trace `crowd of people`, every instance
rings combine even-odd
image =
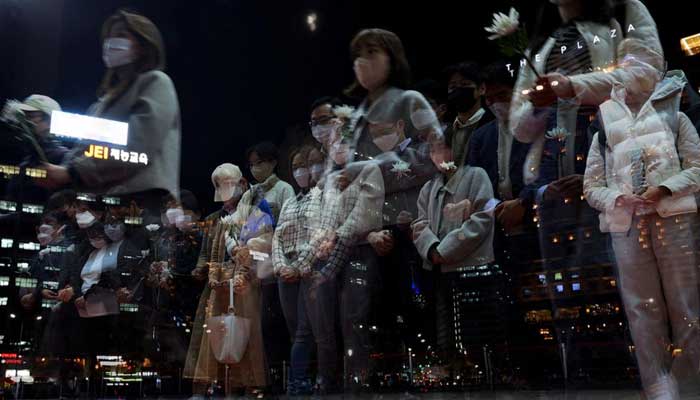
[[[47,134],[51,111],[60,110],[57,101],[35,94],[17,106],[33,127],[45,154],[46,178],[30,182],[32,195],[48,199],[36,236],[42,247],[28,272],[39,283],[20,299],[27,311],[45,314],[36,341],[41,353],[64,360],[80,355],[120,354],[183,367],[182,376],[193,381],[193,394],[206,395],[214,382],[222,382],[227,394],[245,391],[262,395],[271,382],[270,367],[289,359],[286,392],[291,395],[336,393],[348,386],[364,387],[371,377],[372,328],[401,324],[410,315],[411,287],[431,287],[426,332],[433,330],[439,356],[446,366],[461,349],[453,300],[460,274],[470,267],[510,263],[503,255],[528,233],[538,237],[545,270],[613,261],[644,390],[648,399],[676,399],[700,371],[700,338],[696,228],[698,224],[696,193],[700,190],[700,141],[696,94],[681,71],[667,69],[654,21],[641,1],[626,0],[622,21],[608,1],[555,1],[562,20],[524,55],[535,61],[463,62],[447,67],[440,78],[411,85],[409,65],[399,36],[383,29],[363,29],[350,42],[355,80],[343,95],[359,101],[354,108],[334,97],[322,97],[309,106],[310,138],[282,156],[274,143],[260,142],[246,151],[244,167],[223,162],[210,175],[219,209],[205,218],[193,193],[179,188],[180,150],[179,106],[173,82],[164,72],[163,38],[151,20],[122,10],[106,21],[102,33],[106,74],[90,115],[129,122],[129,150],[149,154],[148,165],[87,157],[83,146],[65,147]],[[59,371],[67,392],[72,371],[63,360]],[[288,183],[275,173],[283,163],[292,173]],[[568,341],[565,326],[554,329],[558,341]],[[405,353],[399,333],[393,351]],[[560,307],[552,295],[553,314]]]

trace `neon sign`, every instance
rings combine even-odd
[[[84,153],[86,157],[106,160],[110,158],[117,161],[126,162],[134,164],[141,164],[148,165],[148,155],[145,153],[141,153],[114,148],[111,148],[107,146],[97,145],[92,145],[92,143]]]

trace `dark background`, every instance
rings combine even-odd
[[[362,28],[379,27],[395,31],[402,39],[416,80],[437,75],[442,68],[451,63],[471,59],[485,63],[500,58],[494,45],[488,41],[483,27],[489,24],[492,11],[506,11],[512,4],[520,11],[529,29],[533,31],[535,9],[548,0],[521,0],[400,2],[344,0],[328,1],[311,0],[261,1],[220,0],[187,1],[178,0],[1,0],[0,5],[0,101],[10,98],[21,99],[32,93],[46,94],[58,100],[66,111],[83,113],[95,99],[95,92],[104,69],[101,59],[100,27],[104,20],[118,8],[125,7],[144,14],[153,20],[163,33],[168,53],[168,73],[174,80],[179,96],[182,118],[182,187],[194,191],[204,208],[211,211],[213,192],[209,178],[213,168],[224,161],[243,166],[243,153],[248,146],[265,139],[290,143],[307,122],[310,102],[322,95],[339,94],[353,79],[348,46],[353,35]],[[686,57],[680,52],[680,37],[698,33],[695,12],[688,9],[689,2],[677,0],[647,0],[646,4],[656,21],[670,68],[683,68],[696,86],[700,79],[700,56]],[[306,23],[306,15],[312,11],[318,14],[318,29],[311,33]],[[556,7],[548,4],[550,11],[556,19]]]

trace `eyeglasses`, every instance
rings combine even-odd
[[[309,127],[314,127],[320,125],[325,125],[329,123],[334,117],[329,115],[328,116],[324,116],[317,119],[312,119],[309,123]]]

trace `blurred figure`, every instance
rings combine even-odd
[[[251,237],[238,245],[260,253],[264,260],[255,259],[253,265],[253,272],[260,281],[262,330],[265,345],[264,349],[269,367],[281,371],[281,365],[288,348],[289,340],[286,335],[285,323],[280,302],[276,279],[274,275],[270,256],[272,243],[272,234],[268,235],[262,234]],[[279,217],[280,210],[285,202],[290,198],[294,197],[294,190],[290,184],[281,180],[275,173],[280,152],[272,142],[261,142],[246,150],[246,157],[250,171],[256,182],[243,196],[233,217],[238,225],[243,227],[247,221],[258,209],[269,209],[274,226]]]
[[[186,360],[183,377],[193,379],[193,394],[203,396],[207,394],[208,386],[220,378],[220,370],[211,352],[208,337],[205,333],[206,316],[211,313],[210,302],[212,287],[208,282],[210,265],[216,261],[215,247],[218,247],[216,234],[220,229],[219,225],[222,220],[234,214],[242,195],[247,189],[247,182],[237,165],[225,163],[218,166],[212,173],[211,177],[214,188],[214,201],[222,204],[221,208],[205,218],[202,241],[196,266],[192,272],[194,278],[205,283],[204,289],[199,296],[199,301]]]
[[[418,201],[418,218],[411,224],[414,243],[423,260],[423,268],[433,271],[435,278],[435,289],[437,343],[441,359],[451,364],[462,349],[462,344],[457,342],[454,326],[459,322],[453,302],[453,293],[458,289],[457,284],[463,267],[485,265],[494,261],[493,247],[494,225],[493,211],[495,202],[487,173],[482,168],[467,166],[456,166],[451,147],[453,140],[452,133],[448,131],[442,140],[436,140],[431,143],[430,155],[433,163],[440,173],[422,187]]]
[[[380,29],[366,29],[358,33],[351,42],[350,48],[356,80],[346,92],[350,96],[364,99],[349,116],[344,106],[336,110],[346,120],[338,132],[339,148],[333,151],[337,157],[347,157],[345,170],[352,171],[359,170],[365,160],[377,164],[382,177],[381,195],[385,200],[378,210],[367,210],[368,213],[381,212],[381,225],[377,226],[364,237],[357,238],[357,247],[353,252],[359,261],[347,268],[343,279],[350,283],[344,288],[346,295],[356,289],[366,294],[368,300],[356,306],[354,320],[346,323],[354,331],[347,337],[355,342],[345,348],[356,353],[351,360],[354,365],[349,371],[355,375],[353,385],[359,387],[366,382],[370,367],[366,356],[370,350],[369,331],[360,327],[368,323],[379,328],[383,335],[401,328],[404,313],[396,308],[404,296],[397,292],[403,286],[400,282],[411,281],[411,264],[419,264],[417,255],[412,257],[410,251],[402,254],[406,240],[405,228],[416,215],[415,202],[420,187],[434,173],[428,154],[427,141],[442,134],[439,122],[429,103],[420,93],[407,89],[410,84],[410,69],[401,40],[395,33]],[[399,341],[383,341],[397,348],[384,349],[393,353],[404,344]],[[387,299],[393,299],[385,304],[378,301],[380,292]],[[366,288],[357,288],[358,278],[361,283]],[[366,268],[361,272],[349,272],[359,268]],[[387,268],[380,268],[380,264],[386,264]],[[363,311],[371,315],[360,315]]]
[[[609,0],[571,0],[542,5],[558,12],[558,16],[540,22],[543,35],[535,36],[528,53],[538,73],[529,66],[523,66],[519,70],[510,110],[510,129],[517,140],[531,144],[524,168],[525,184],[535,184],[540,249],[545,270],[567,276],[573,269],[588,265],[602,266],[610,262],[609,238],[598,227],[597,213],[584,201],[582,185],[591,138],[589,128],[595,117],[597,106],[609,97],[613,83],[618,82],[632,86],[638,81],[647,79],[645,70],[633,68],[621,68],[618,64],[622,59],[616,51],[624,36],[638,38],[660,53],[661,48],[655,24],[645,6],[637,0],[626,0],[620,4],[622,22],[614,17],[615,9]],[[566,306],[571,292],[558,290],[556,285],[549,285],[548,290],[551,301],[554,330],[561,349],[560,357],[565,378],[569,379],[568,372],[580,370],[587,350],[561,314]],[[588,303],[598,301],[588,297],[590,292],[582,291],[582,302]]]
[[[627,68],[647,69],[648,80],[638,80],[634,86],[615,84],[609,100],[600,105],[601,129],[592,142],[584,183],[586,197],[592,206],[600,210],[601,228],[611,233],[619,275],[619,286],[634,343],[642,383],[647,399],[681,399],[677,382],[683,379],[693,384],[695,393],[700,361],[700,306],[694,232],[690,229],[698,218],[695,194],[700,187],[700,139],[691,121],[679,109],[684,82],[677,76],[664,79],[664,57],[651,49],[643,42],[628,38],[621,47],[621,52],[633,48],[635,56],[626,56],[623,61]],[[671,348],[681,352],[672,357]]]
[[[48,162],[55,164],[60,164],[68,150],[68,149],[57,140],[50,136],[51,115],[52,111],[61,111],[60,105],[53,99],[47,96],[35,94],[26,98],[19,107],[24,113],[28,121],[32,122],[34,126],[34,131],[37,141],[45,155]]]
[[[195,318],[197,300],[203,289],[201,281],[196,281],[192,275],[197,263],[202,239],[198,224],[200,217],[198,201],[192,192],[183,189],[178,196],[179,200],[168,194],[163,199],[162,226],[153,245],[153,261],[148,272],[147,281],[151,293],[153,311],[150,316],[148,325],[149,331],[153,331],[153,357],[174,371],[184,364],[189,341],[189,337],[181,326],[189,326]]]
[[[75,244],[80,240],[79,235],[79,230],[75,216],[78,204],[77,193],[70,189],[66,189],[54,193],[50,196],[46,204],[46,210],[52,212],[56,212],[62,220],[65,220],[65,227],[63,231],[64,236],[71,244]]]
[[[435,114],[440,124],[441,131],[444,132],[452,121],[447,121],[448,111],[447,99],[444,88],[440,83],[432,79],[426,79],[415,84],[414,89],[425,97]]]
[[[322,381],[329,381],[327,374],[335,370],[336,356],[334,321],[335,312],[321,307],[336,303],[328,300],[328,296],[337,296],[335,292],[328,293],[320,298],[310,299],[309,280],[302,281],[300,268],[297,257],[303,247],[308,245],[311,238],[311,227],[317,225],[321,212],[321,190],[312,190],[315,186],[309,167],[312,161],[310,153],[317,150],[307,146],[291,152],[291,168],[295,180],[300,189],[299,194],[284,203],[275,232],[272,249],[273,266],[278,280],[279,293],[282,307],[292,343],[291,358],[291,367],[287,387],[287,394],[291,396],[313,394],[313,386],[309,369],[314,351],[314,337],[318,348],[318,375],[326,378]]]
[[[44,166],[47,171],[47,179],[38,182],[51,188],[56,188],[71,185],[96,194],[117,195],[131,194],[146,211],[147,219],[158,215],[160,199],[167,192],[177,197],[180,166],[180,121],[178,100],[172,80],[163,72],[165,68],[165,49],[159,29],[144,16],[124,11],[119,11],[107,19],[102,28],[103,60],[107,69],[98,92],[99,100],[88,111],[89,115],[129,123],[128,151],[146,154],[147,162],[123,162],[110,155],[108,160],[88,157],[83,153],[85,146],[79,146],[67,156],[61,165],[51,163]]]
[[[323,148],[318,148],[314,147],[309,151],[308,162],[308,167],[310,175],[310,181],[309,183],[310,187],[314,187],[319,183],[322,178],[325,168],[326,158],[323,152]]]
[[[300,246],[296,262],[302,278],[301,290],[305,300],[306,312],[298,313],[297,340],[294,347],[295,352],[302,350],[303,342],[307,344],[311,333],[316,338],[319,366],[316,384],[318,394],[329,394],[338,390],[335,347],[334,325],[339,286],[340,290],[340,318],[349,376],[357,389],[360,382],[368,382],[370,346],[368,324],[376,294],[379,270],[373,250],[366,239],[369,232],[376,231],[381,225],[381,211],[384,198],[384,187],[380,169],[375,162],[362,162],[350,163],[350,144],[337,133],[331,140],[329,158],[333,166],[323,178],[316,189],[310,190],[309,209],[315,209],[320,194],[320,214],[310,213],[307,222],[310,238],[305,245]],[[299,357],[294,357],[295,363],[299,361]]]
[[[501,202],[496,209],[497,220],[506,233],[511,233],[517,228],[522,226],[526,212],[531,208],[534,198],[534,192],[525,186],[523,174],[523,167],[530,145],[522,143],[513,138],[509,129],[509,113],[512,90],[514,82],[509,73],[504,63],[497,62],[486,67],[483,74],[484,95],[486,105],[496,118],[475,131],[470,140],[467,161],[468,165],[483,168],[489,176],[493,192]]]
[[[470,139],[475,130],[494,119],[487,110],[482,109],[481,98],[484,94],[484,87],[481,81],[481,72],[478,64],[469,61],[450,66],[444,71],[447,82],[447,103],[448,109],[446,115],[448,124],[446,130],[451,131],[454,143],[453,147],[454,157],[456,165],[463,165],[466,161]]]
[[[309,124],[311,128],[312,135],[322,146],[323,151],[327,154],[329,149],[330,142],[330,137],[337,127],[334,121],[336,117],[333,113],[332,109],[341,105],[340,100],[336,98],[325,96],[314,101],[311,106],[311,111]]]

